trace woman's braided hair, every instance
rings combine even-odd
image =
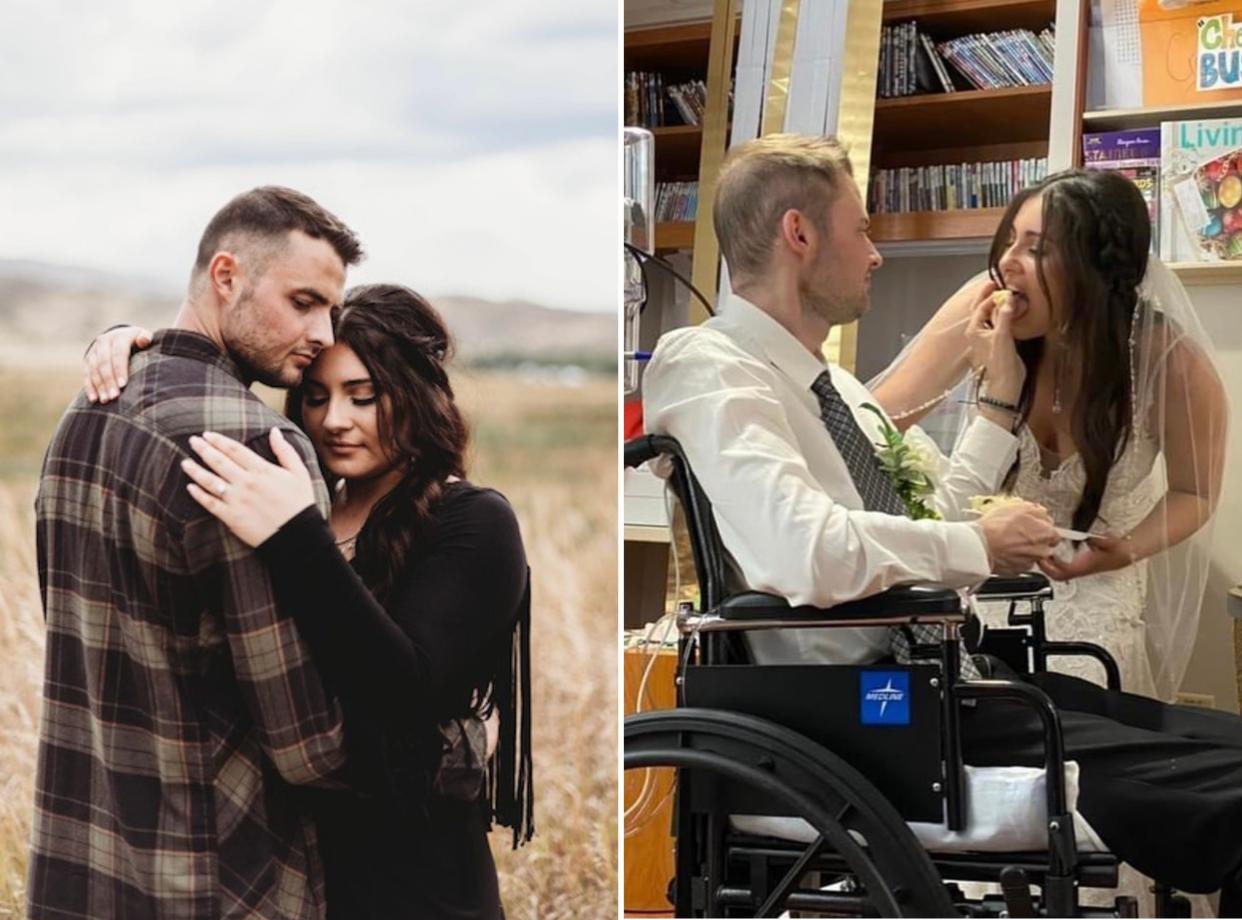
[[[1098,515],[1111,467],[1133,434],[1132,341],[1140,283],[1146,271],[1152,229],[1146,204],[1136,185],[1122,175],[1104,171],[1069,170],[1053,175],[1021,192],[1009,203],[993,241],[988,261],[994,280],[1001,284],[1000,264],[1018,211],[1028,199],[1042,194],[1042,233],[1036,258],[1038,280],[1060,327],[1059,356],[1077,386],[1064,396],[1071,405],[1071,430],[1087,479],[1073,518],[1073,529],[1088,531]],[[1043,361],[1056,359],[1042,338],[1017,343],[1019,352],[1028,370],[1019,406],[1024,420],[1030,413],[1037,370]],[[1044,266],[1047,259],[1053,259],[1062,282],[1058,292],[1050,288]]]

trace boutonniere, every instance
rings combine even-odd
[[[935,486],[928,473],[930,460],[922,451],[905,443],[903,436],[891,423],[880,409],[873,404],[865,403],[861,407],[874,413],[880,421],[884,442],[876,446],[876,455],[881,469],[892,481],[895,489],[905,505],[910,518],[917,520],[940,520],[942,516],[926,503],[926,497],[934,493]]]

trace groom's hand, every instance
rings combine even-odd
[[[1023,501],[1004,504],[984,514],[979,520],[993,572],[1004,575],[1017,574],[1028,571],[1039,562],[1050,557],[1061,539],[1055,529],[1052,518],[1041,505]]]

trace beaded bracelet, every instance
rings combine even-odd
[[[1010,403],[981,394],[976,398],[980,404],[989,406],[1006,411],[1015,415],[1019,414],[1020,410],[1018,405]]]

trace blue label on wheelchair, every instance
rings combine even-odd
[[[860,722],[865,725],[910,725],[910,675],[908,671],[860,671]]]

